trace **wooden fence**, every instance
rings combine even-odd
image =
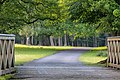
[[[14,70],[14,47],[15,39],[15,35],[9,34],[11,35],[5,34],[0,34],[0,75],[1,75],[13,72]]]
[[[120,36],[118,37],[110,37],[107,39],[108,45],[108,53],[107,66],[110,67],[108,66],[115,68],[120,68]]]

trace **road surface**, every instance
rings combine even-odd
[[[17,73],[15,75],[14,79],[10,79],[13,80],[120,80],[120,71],[118,70],[112,69],[110,68],[100,67],[86,66],[78,60],[81,54],[85,54],[83,53],[87,50],[77,49],[72,49],[74,50],[62,51],[61,51],[53,55],[40,59],[34,60],[31,62],[29,62],[23,65],[24,66],[19,66],[15,67],[17,68]]]

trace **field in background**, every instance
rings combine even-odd
[[[20,65],[26,62],[32,61],[32,60],[45,57],[46,56],[52,55],[53,54],[57,52],[57,51],[69,49],[74,48],[72,47],[68,47],[62,46],[64,47],[50,46],[30,46],[18,44],[15,44],[15,65]]]

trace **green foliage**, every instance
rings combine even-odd
[[[120,30],[119,32],[120,29],[119,28],[120,24],[119,19],[120,21],[119,16],[120,5],[119,5],[113,0],[77,0],[73,2],[73,5],[71,5],[70,10],[70,17],[71,15],[70,19],[75,22],[80,24],[82,23],[89,24],[93,24],[96,26],[92,26],[97,30],[100,32],[111,32],[113,33],[118,32],[119,34]]]
[[[120,15],[120,10],[116,9],[113,11],[113,15],[116,17],[119,17]]]
[[[95,34],[96,30],[94,27],[94,25],[90,24],[92,25],[85,23],[87,24],[84,23],[79,24],[75,25],[76,33],[76,37],[83,37],[84,38],[92,36]]]
[[[118,0],[3,0],[1,1],[0,2],[0,32],[3,33],[19,33],[19,30],[22,30],[25,26],[29,27],[25,29],[27,29],[32,27],[33,28],[32,35],[36,36],[44,34],[44,35],[51,36],[51,35],[55,37],[57,36],[61,37],[65,34],[69,34],[70,36],[79,37],[89,37],[94,35],[96,36],[102,33],[111,33],[115,35],[119,35],[120,31],[120,1]]]
[[[1,29],[5,31],[3,32],[7,31],[7,33],[12,32],[12,31],[17,29],[17,31],[19,27],[27,24],[33,24],[33,23],[38,21],[39,20],[47,20],[45,19],[53,20],[57,19],[56,12],[57,0],[53,0],[55,1],[51,0],[47,1],[47,0],[46,1],[40,0],[33,0],[35,1],[31,0],[27,1],[23,0],[7,0],[9,1],[5,1],[1,6],[0,11],[0,26],[2,27]]]
[[[30,26],[24,26],[24,28],[23,26],[21,30],[20,28],[19,34],[22,36],[28,36],[26,37],[31,36],[34,34],[34,31],[32,27]]]
[[[96,56],[101,57],[107,57],[107,52],[105,51],[99,51],[96,55]]]

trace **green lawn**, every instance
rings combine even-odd
[[[101,64],[97,64],[97,63],[106,59],[107,57],[107,50],[106,49],[108,48],[104,47],[97,47],[99,48],[95,48],[90,51],[89,51],[85,53],[80,56],[79,60],[85,64],[90,65],[99,65]]]
[[[62,46],[64,47],[49,46],[29,46],[17,44],[15,46],[15,65],[20,65],[26,62],[32,61],[32,60],[45,57],[46,56],[51,55],[57,52],[58,51],[67,49],[71,49],[73,47],[66,47]]]
[[[28,47],[24,48],[20,47],[16,47],[15,50],[15,64],[18,65],[22,64],[26,62],[32,61],[32,60],[44,57],[55,53],[57,50],[54,50],[50,49],[52,50],[47,49],[35,48],[30,48]]]

